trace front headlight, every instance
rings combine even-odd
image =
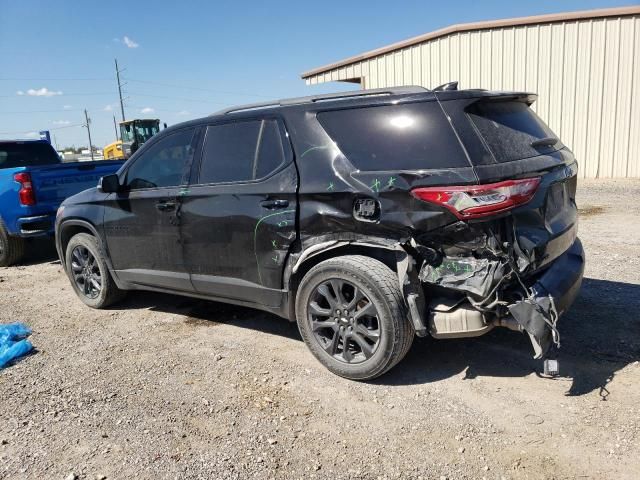
[[[60,217],[63,214],[65,207],[61,205],[57,210],[56,214],[56,218]]]

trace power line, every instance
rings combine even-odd
[[[46,128],[48,129],[46,130],[58,130],[77,127],[83,127],[86,125],[82,124],[74,124],[72,125],[67,125],[59,127]],[[8,135],[23,134],[30,133],[34,130],[24,130],[22,131],[0,132],[1,135]]]
[[[0,81],[102,81],[111,80],[110,78],[100,77],[0,77]]]
[[[255,97],[267,99],[273,99],[273,96],[264,96],[266,95],[248,93],[244,92],[228,91],[189,86],[165,83],[127,78],[125,79],[130,82],[141,83],[160,86],[190,90],[195,90],[228,95],[234,95]]]
[[[228,105],[230,102],[224,102],[214,101],[206,99],[199,99],[178,97],[159,95],[148,94],[142,93],[132,92],[128,92],[131,96],[145,97],[163,99],[175,100],[191,102],[202,103],[206,103],[224,105]]]
[[[267,99],[273,99],[273,96],[260,94],[234,91],[222,90],[169,83],[129,78],[124,79],[130,82],[132,82],[181,89],[207,92],[216,94],[233,95],[252,97]],[[108,81],[113,79],[105,77],[0,77],[0,81]],[[72,94],[74,95],[93,95],[95,94]],[[117,66],[115,71],[119,72]],[[120,74],[124,69],[119,70]],[[73,95],[71,94],[64,94],[67,95]]]
[[[21,114],[44,113],[58,113],[73,112],[82,111],[82,109],[61,109],[57,110],[40,110],[18,111],[0,111],[0,115],[3,114]]]

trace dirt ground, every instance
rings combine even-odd
[[[574,308],[561,321],[560,378],[550,379],[541,376],[542,363],[531,359],[531,348],[525,335],[500,329],[478,339],[446,340],[417,339],[406,359],[387,375],[371,383],[355,383],[334,376],[319,365],[303,345],[295,325],[261,312],[216,303],[139,292],[109,311],[94,311],[84,306],[75,296],[51,247],[39,241],[22,266],[0,269],[0,322],[25,321],[34,331],[31,339],[38,351],[0,372],[0,478],[68,479],[181,478],[312,478],[535,479],[550,478],[640,479],[640,181],[581,181],[579,185],[580,233],[588,255],[585,282]]]

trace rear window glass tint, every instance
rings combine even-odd
[[[60,158],[55,151],[49,144],[43,143],[4,143],[0,142],[0,169],[7,168],[56,164],[61,162]]]
[[[531,146],[532,142],[545,138],[558,138],[525,102],[479,102],[467,107],[466,112],[498,162],[506,162],[536,156],[554,151],[564,147],[560,141],[553,145]]]
[[[338,147],[356,168],[365,171],[388,170],[413,170],[470,167],[455,134],[439,106],[436,102],[422,102],[410,104],[371,107],[323,112],[318,114],[319,121]]]

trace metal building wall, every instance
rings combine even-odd
[[[523,90],[538,93],[539,97],[533,107],[579,159],[581,177],[640,177],[640,16],[635,15],[499,28],[454,33],[321,73],[306,77],[307,84],[360,79],[364,89],[405,85],[420,85],[431,88],[452,80],[459,80],[460,88],[481,88],[499,90]]]

